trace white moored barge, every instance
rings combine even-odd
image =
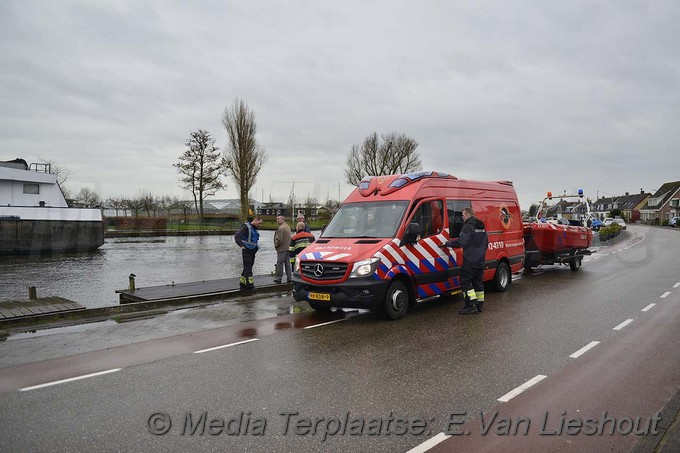
[[[100,209],[69,207],[57,181],[56,175],[50,173],[50,164],[30,164],[21,158],[10,161],[0,162],[0,254],[34,254],[91,251],[100,247],[104,242],[104,223]]]

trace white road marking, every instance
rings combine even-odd
[[[665,292],[664,294],[659,297],[662,298],[662,299],[667,297],[667,296],[671,294],[671,292]]]
[[[628,319],[625,321],[613,328],[613,330],[620,330],[629,324],[633,322],[633,319]]]
[[[600,343],[599,341],[593,341],[588,344],[580,349],[569,356],[571,358],[577,358]]]
[[[680,287],[680,282],[676,282],[678,283],[674,284],[673,288],[677,288]]]
[[[201,350],[195,351],[192,353],[198,354],[212,351],[225,348],[252,342],[260,340],[256,338],[253,339],[251,339],[233,343],[228,344],[214,347]]]
[[[305,327],[302,329],[310,329],[318,327],[336,323],[338,322],[345,321],[350,318],[344,318],[346,319],[341,319],[318,324]]]
[[[445,440],[451,436],[446,434],[442,432],[424,442],[410,450],[406,453],[422,453],[434,447]]]
[[[537,375],[535,377],[499,398],[498,401],[503,402],[507,402],[513,398],[520,394],[527,389],[536,384],[548,376],[542,375]]]
[[[653,303],[651,303],[640,311],[645,312],[649,310],[655,306],[657,304]]]
[[[104,371],[74,377],[42,384],[23,388],[19,389],[19,391],[28,391],[46,387],[75,381],[107,374],[116,372],[121,370],[123,368],[117,368]]]

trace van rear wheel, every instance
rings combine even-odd
[[[511,275],[510,270],[508,266],[505,262],[501,262],[497,267],[492,284],[492,288],[498,292],[504,292],[509,286],[511,282]]]
[[[402,318],[406,315],[409,307],[409,295],[406,286],[401,281],[394,281],[389,287],[386,294],[384,304],[384,309],[386,316],[390,319],[394,320]]]

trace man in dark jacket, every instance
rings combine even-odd
[[[240,289],[254,289],[253,267],[255,259],[255,255],[259,248],[258,244],[259,236],[258,228],[262,222],[262,218],[256,215],[253,220],[245,223],[241,229],[235,234],[235,241],[242,250],[243,268],[240,279]]]
[[[464,315],[483,311],[484,297],[483,275],[486,251],[488,246],[488,239],[484,223],[474,216],[474,211],[470,208],[464,208],[463,217],[464,222],[458,239],[452,239],[443,244],[442,247],[463,248],[463,262],[461,268],[461,286],[464,293],[465,305],[459,312]]]

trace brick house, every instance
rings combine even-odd
[[[650,196],[640,210],[641,220],[645,223],[657,223],[680,215],[680,181],[664,183],[651,197]]]

